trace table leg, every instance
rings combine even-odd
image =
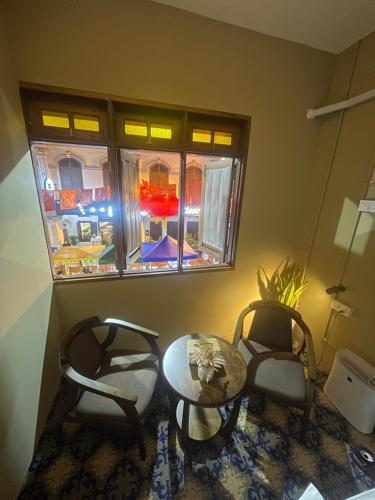
[[[191,404],[184,400],[183,405],[182,428],[182,444],[184,448],[187,445],[189,437],[189,421],[190,405]]]
[[[225,439],[229,438],[230,435],[233,431],[237,423],[241,405],[241,394],[234,402],[233,408],[229,417],[227,421],[224,425],[220,431],[220,435]]]
[[[173,391],[169,389],[167,392],[168,393],[168,397],[170,409],[170,414],[175,420],[176,414],[176,410],[178,402],[178,398],[177,397]]]

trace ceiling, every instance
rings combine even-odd
[[[303,44],[337,54],[357,41],[375,30],[375,0],[152,0],[157,2],[201,15],[213,19],[287,40]]]

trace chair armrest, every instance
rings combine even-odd
[[[111,398],[116,401],[123,401],[135,405],[138,399],[137,395],[125,391],[92,379],[82,375],[71,366],[65,358],[60,361],[60,368],[62,373],[69,381],[83,389],[105,397]]]
[[[237,323],[232,343],[237,349],[239,341],[242,337],[243,329],[243,325],[245,318],[251,311],[251,305],[247,307],[240,313]]]
[[[121,328],[135,333],[139,333],[149,344],[151,347],[153,352],[160,358],[160,351],[156,341],[159,337],[159,333],[131,323],[121,320],[113,318],[106,318],[101,324],[106,325],[112,326],[116,328]]]
[[[313,342],[312,336],[310,331],[306,324],[302,320],[300,324],[303,331],[305,339],[307,357],[308,365],[308,376],[310,380],[315,381],[316,379],[317,370]]]
[[[114,325],[120,328],[135,332],[136,333],[140,333],[142,336],[149,337],[155,340],[159,338],[159,333],[125,321],[113,318],[108,318],[103,321],[103,324]]]

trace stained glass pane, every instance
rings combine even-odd
[[[78,130],[82,130],[95,132],[99,132],[99,122],[98,118],[94,117],[79,115],[74,115],[74,128]]]
[[[171,139],[172,137],[172,128],[169,126],[153,124],[151,124],[151,137],[165,139]]]
[[[223,132],[215,131],[214,136],[214,143],[219,145],[223,145],[230,146],[232,143],[232,134],[228,132]]]
[[[138,136],[147,137],[147,124],[142,122],[125,120],[125,134],[128,135],[133,135]]]
[[[69,128],[69,119],[68,114],[64,113],[52,112],[46,111],[42,111],[42,117],[43,125],[48,127],[65,128],[65,129]]]
[[[197,129],[193,129],[193,142],[206,143],[211,143],[211,131],[207,130]]]

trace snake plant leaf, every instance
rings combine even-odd
[[[267,287],[263,280],[262,279],[260,271],[260,269],[258,266],[257,275],[257,279],[260,295],[263,300],[267,300],[268,298],[268,292]]]
[[[269,278],[264,268],[259,267],[257,272],[258,276],[258,283],[260,294],[263,299],[267,299],[276,300],[293,308],[295,308],[302,293],[310,281],[304,281],[303,273],[300,269],[297,263],[293,262],[288,257],[281,262],[271,276]],[[264,280],[261,275],[263,272]]]

